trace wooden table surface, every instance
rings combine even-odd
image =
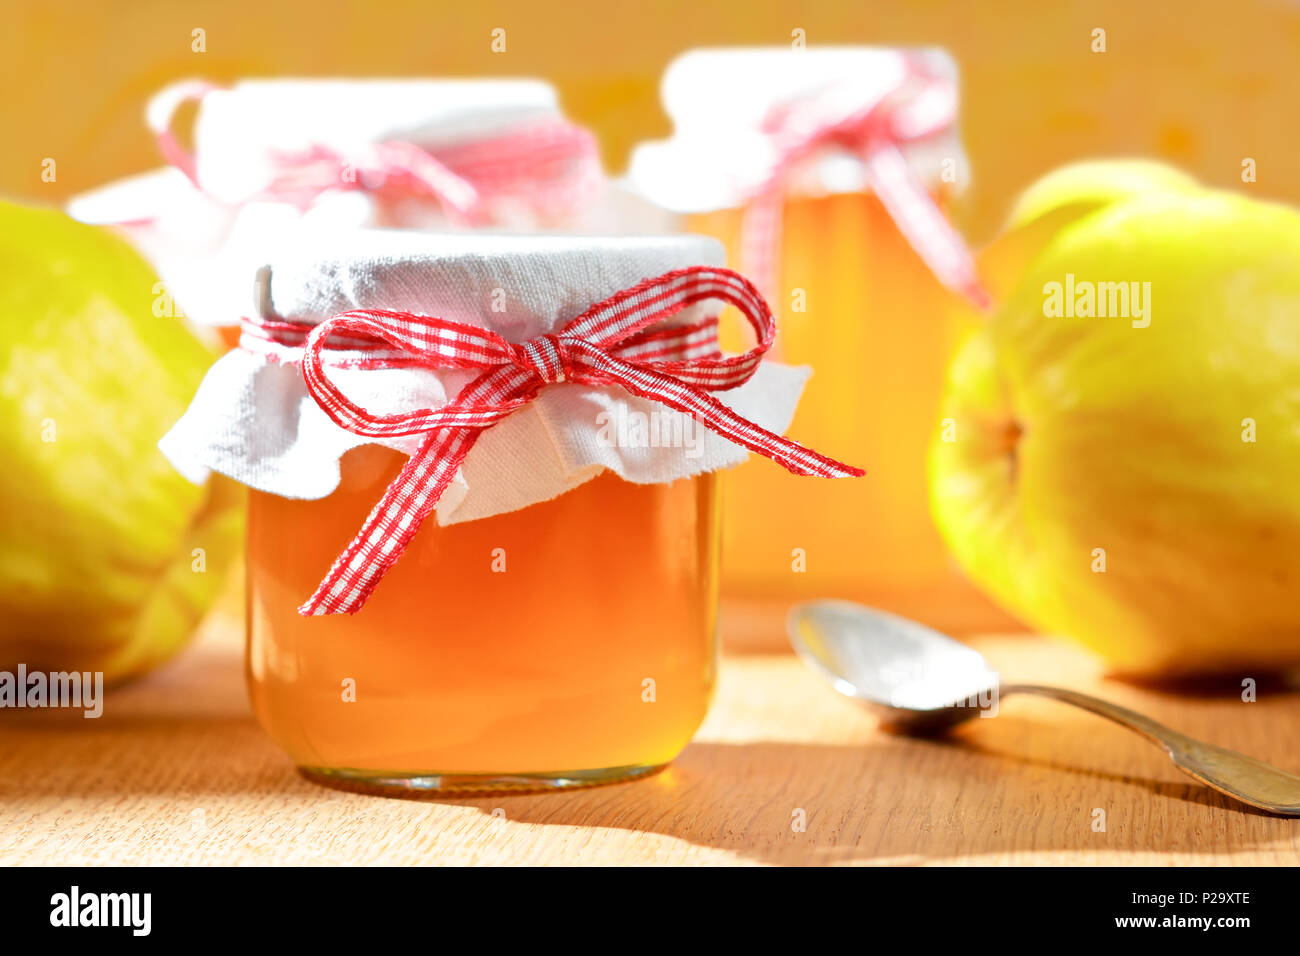
[[[1300,820],[1276,818],[1239,807],[1178,773],[1164,754],[1128,731],[1047,700],[1008,699],[996,719],[974,721],[945,742],[901,739],[880,731],[870,715],[832,692],[788,653],[726,653],[716,703],[697,739],[666,772],[645,781],[557,794],[405,801],[336,791],[302,780],[256,724],[245,699],[238,623],[218,616],[178,661],[109,696],[103,718],[88,721],[75,711],[0,712],[0,863],[85,864],[866,864],[1300,864]],[[1263,687],[1256,703],[1243,703],[1235,683],[1182,696],[1105,680],[1093,659],[1065,645],[1021,635],[972,640],[1003,674],[1096,691],[1193,734],[1300,771],[1300,689]],[[733,608],[723,619],[742,620],[752,634],[755,611]],[[772,608],[772,634],[780,632],[780,615]]]

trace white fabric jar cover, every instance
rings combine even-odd
[[[691,236],[621,237],[525,236],[363,230],[277,255],[256,277],[261,316],[313,326],[336,314],[358,309],[386,309],[425,314],[491,330],[515,344],[558,330],[593,304],[648,278],[689,266],[721,266],[725,252],[715,240]],[[545,387],[534,400],[482,434],[436,507],[437,522],[445,525],[507,512],[555,497],[608,469],[635,483],[661,483],[739,464],[749,452],[677,412],[619,389],[566,382]],[[339,485],[339,457],[352,447],[375,441],[411,455],[420,437],[374,440],[343,429],[325,414],[305,386],[301,365],[267,354],[260,341],[245,332],[241,346],[215,362],[183,417],[159,444],[180,473],[198,482],[215,470],[256,489],[291,498],[314,499],[327,496]],[[330,368],[329,378],[367,411],[386,414],[445,405],[478,371],[401,368]],[[763,361],[749,382],[714,396],[748,420],[780,435],[788,426],[810,370]],[[611,428],[632,421],[658,421],[660,435],[691,435],[691,443],[656,443],[638,431],[636,440],[609,440]],[[667,323],[684,325],[718,313],[719,303],[704,301],[689,306]]]
[[[916,66],[946,85],[956,96],[957,66],[946,52],[937,48],[911,49],[829,46],[798,50],[782,47],[696,49],[679,56],[667,67],[661,83],[661,99],[674,127],[670,139],[640,144],[634,151],[627,179],[632,188],[657,204],[681,214],[740,206],[762,187],[778,159],[777,144],[763,127],[775,111],[834,87],[846,111],[869,108],[906,85],[908,71]],[[794,170],[786,185],[791,193],[805,195],[862,192],[870,189],[859,157],[837,145],[827,145]],[[965,187],[970,175],[955,121],[937,133],[899,144],[913,175],[926,184],[938,184],[950,160],[952,175],[944,184],[956,191]]]
[[[187,99],[198,99],[192,161],[130,178],[74,198],[67,208],[73,217],[90,223],[118,225],[159,272],[168,294],[196,325],[231,326],[249,307],[246,277],[278,249],[302,242],[305,236],[363,228],[461,228],[441,203],[424,194],[401,200],[368,188],[323,190],[306,202],[269,189],[283,181],[284,163],[308,161],[316,153],[361,165],[387,144],[409,145],[436,158],[445,153],[462,156],[477,143],[494,143],[531,128],[566,125],[550,85],[534,80],[277,80],[243,81],[225,89],[187,80],[160,91],[149,104],[146,117],[166,150],[172,113]],[[609,183],[601,169],[593,148],[573,161],[570,202],[545,203],[546,192],[524,179],[516,191],[496,194],[477,208],[474,225],[495,230],[636,233],[664,231],[662,216],[655,208]]]
[[[742,207],[740,266],[768,296],[775,296],[785,197],[869,192],[879,199],[897,227],[941,284],[986,309],[992,299],[980,280],[973,253],[933,197],[935,193],[960,190],[969,178],[957,131],[958,93],[955,63],[942,50],[823,46],[812,51],[783,48],[702,49],[682,55],[667,68],[662,85],[663,102],[675,125],[671,139],[641,145],[634,153],[628,179],[634,189],[659,205],[681,214]]]

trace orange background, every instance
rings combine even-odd
[[[1292,124],[1300,94],[1300,5],[1282,0],[1223,3],[1135,3],[1130,0],[1069,4],[1024,0],[1002,3],[942,0],[908,3],[667,0],[656,4],[585,0],[501,0],[354,2],[323,0],[209,2],[6,0],[0,55],[5,94],[0,101],[0,195],[57,203],[73,193],[159,164],[141,115],[148,94],[171,80],[196,74],[219,81],[274,75],[537,75],[556,83],[569,114],[598,130],[611,170],[621,170],[633,142],[664,134],[669,126],[658,105],[657,84],[662,68],[677,52],[700,44],[787,44],[794,27],[805,30],[808,43],[939,44],[950,50],[963,70],[964,136],[972,158],[974,188],[960,213],[973,240],[989,238],[1020,188],[1060,162],[1086,156],[1141,154],[1172,160],[1211,184],[1239,187],[1242,157],[1258,160],[1258,193],[1300,202],[1300,143]],[[1107,53],[1091,53],[1091,30],[1107,29]],[[205,28],[207,53],[191,53],[191,29]],[[506,29],[507,52],[490,51],[491,30]],[[41,182],[41,161],[56,158],[57,182]]]

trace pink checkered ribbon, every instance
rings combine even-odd
[[[772,139],[776,156],[767,179],[752,193],[742,224],[741,255],[747,271],[770,297],[774,291],[782,225],[782,209],[787,178],[798,164],[826,146],[841,146],[860,156],[867,181],[904,236],[943,285],[963,295],[980,308],[987,308],[993,300],[979,279],[972,252],[910,168],[899,146],[944,132],[956,121],[957,91],[952,80],[932,74],[917,57],[907,57],[904,77],[890,93],[862,107],[860,90],[848,84],[832,84],[808,96],[784,103],[768,115],[763,129]]]
[[[203,80],[185,80],[171,85],[160,91],[151,98],[146,109],[146,122],[154,134],[159,150],[167,162],[182,172],[194,185],[198,186],[195,156],[180,144],[171,128],[175,114],[185,103],[201,101],[209,92],[217,89],[216,85]]]
[[[826,477],[861,476],[862,470],[838,462],[744,419],[709,393],[743,385],[754,373],[775,336],[775,319],[751,282],[726,268],[690,267],[649,279],[595,304],[558,331],[515,345],[488,330],[435,317],[384,310],[357,310],[337,315],[303,333],[303,327],[275,320],[246,320],[246,348],[274,342],[299,357],[309,393],[335,424],[371,439],[422,434],[423,440],[314,593],[298,610],[303,615],[356,613],[408,545],[453,478],[480,434],[536,398],[542,388],[566,382],[621,389],[689,415],[716,433],[774,461],[795,474]],[[443,369],[476,369],[482,372],[443,407],[393,415],[372,414],[349,399],[327,378],[326,365],[378,368],[411,365]],[[723,356],[716,344],[716,317],[686,326],[655,330],[650,327],[705,299],[734,305],[752,326],[759,344],[741,355]]]
[[[527,204],[544,218],[558,218],[580,207],[594,196],[604,179],[596,141],[591,132],[555,116],[525,121],[509,131],[439,148],[434,152],[404,141],[375,142],[349,155],[318,143],[301,150],[271,153],[272,177],[265,188],[248,198],[284,202],[306,209],[326,194],[361,190],[390,197],[427,198],[437,202],[450,220],[459,225],[485,225],[492,219],[488,212],[498,200]],[[171,128],[175,112],[186,102],[199,101],[217,87],[197,79],[176,84],[159,93],[149,105],[147,119],[165,159],[182,172],[201,190],[195,157],[180,145]]]

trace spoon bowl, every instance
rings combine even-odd
[[[890,728],[916,733],[934,733],[971,718],[995,705],[1000,680],[977,651],[914,621],[845,601],[828,600],[795,606],[788,615],[787,625],[792,645],[803,661],[841,692],[868,705]]]

